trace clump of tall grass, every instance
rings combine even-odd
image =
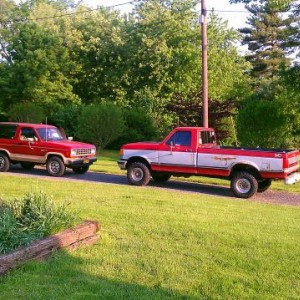
[[[37,193],[28,193],[24,195],[23,199],[16,199],[12,201],[0,201],[0,254],[8,253],[20,246],[24,246],[29,244],[33,241],[57,232],[75,224],[76,218],[67,208],[67,203],[57,204],[48,196],[42,192]]]

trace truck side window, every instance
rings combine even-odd
[[[191,146],[191,132],[189,131],[179,131],[174,134],[169,139],[166,143],[168,145],[185,146]]]
[[[13,139],[16,133],[17,126],[15,125],[10,125],[2,124],[4,125],[0,125],[0,138],[7,139]]]
[[[25,140],[25,142],[29,138],[36,140],[37,140],[37,138],[35,132],[33,128],[22,128],[20,132],[20,140]]]

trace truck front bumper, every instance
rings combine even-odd
[[[300,173],[296,172],[298,173],[294,173],[289,176],[285,179],[285,184],[291,185],[292,184],[296,184],[294,183],[300,182]]]
[[[117,162],[120,169],[125,170],[126,168],[127,160],[124,160],[122,159]]]
[[[97,158],[95,157],[91,157],[93,158],[84,158],[68,159],[66,162],[66,166],[71,167],[78,167],[87,166],[92,164],[97,161]]]

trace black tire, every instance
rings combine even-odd
[[[0,153],[0,172],[5,172],[9,171],[11,164],[10,160],[6,154],[2,153]]]
[[[78,174],[82,174],[86,173],[89,169],[89,166],[83,166],[81,167],[74,167],[72,168],[75,173]]]
[[[47,167],[48,174],[52,176],[59,177],[64,175],[66,167],[65,166],[61,158],[60,158],[56,156],[52,156],[54,157],[50,157],[47,161],[46,167]]]
[[[152,174],[151,174],[154,181],[161,183],[168,181],[170,179],[171,175],[166,173],[153,172]]]
[[[266,191],[270,188],[272,181],[271,179],[265,179],[258,182],[258,193],[262,193]]]
[[[35,167],[35,163],[26,162],[22,162],[21,164],[22,168],[26,170],[30,170],[34,168]]]
[[[151,178],[150,172],[148,166],[141,162],[135,162],[131,164],[130,164],[127,171],[127,178],[129,183],[133,185],[142,186],[147,185],[149,182]]]
[[[242,171],[235,174],[234,175],[231,180],[231,189],[232,191],[237,197],[246,199],[251,197],[258,192],[258,182],[256,178],[251,174],[245,171]]]

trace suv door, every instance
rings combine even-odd
[[[12,159],[20,161],[37,162],[42,162],[43,159],[40,146],[40,142],[34,128],[30,127],[21,127],[18,132],[17,135],[15,146],[13,147],[11,155]]]

